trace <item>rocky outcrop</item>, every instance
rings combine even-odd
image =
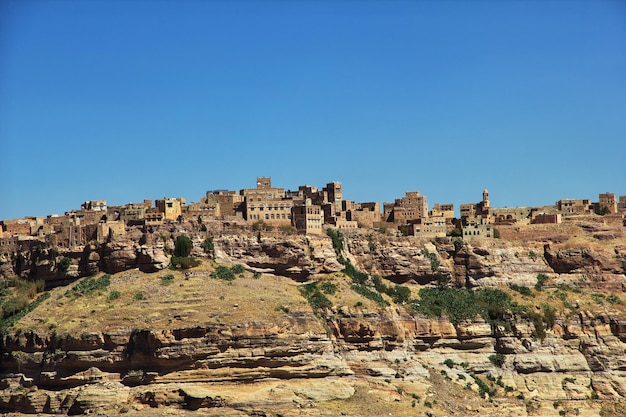
[[[626,318],[591,318],[584,321],[561,319],[542,341],[533,339],[529,328],[520,323],[509,331],[498,330],[483,322],[467,322],[454,325],[445,319],[432,320],[400,314],[394,309],[365,313],[343,306],[324,322],[309,314],[293,316],[279,328],[273,322],[255,321],[187,328],[181,327],[157,333],[147,330],[58,335],[29,332],[5,336],[0,412],[81,414],[87,412],[114,413],[144,406],[183,409],[215,408],[225,413],[234,408],[248,412],[271,405],[272,409],[280,409],[302,399],[298,386],[303,383],[319,399],[328,400],[351,397],[358,379],[430,383],[430,369],[452,375],[464,385],[474,374],[500,379],[515,392],[549,401],[585,400],[591,396],[615,400],[626,398],[624,324]],[[498,352],[504,355],[499,368],[489,358]],[[245,391],[255,386],[255,398],[246,397]],[[262,391],[263,384],[271,384],[272,390]],[[240,387],[241,395],[236,394],[233,387]]]
[[[291,236],[286,238],[282,236],[268,236],[238,235],[230,236],[226,235],[215,239],[215,257],[218,262],[233,263],[241,263],[256,271],[271,272],[278,275],[290,277],[299,281],[305,281],[315,274],[339,271],[344,267],[338,262],[330,240],[326,236],[320,237]]]
[[[213,321],[186,327],[183,316],[176,316],[167,328],[154,329],[148,324],[138,328],[108,327],[98,331],[57,334],[53,332],[25,330],[6,334],[2,340],[2,373],[0,377],[0,412],[79,414],[96,412],[104,415],[131,412],[141,415],[154,415],[154,410],[215,410],[215,415],[261,415],[262,410],[282,411],[315,408],[315,402],[349,399],[358,395],[365,380],[368,387],[393,386],[385,395],[400,401],[406,386],[414,387],[422,396],[433,394],[437,377],[464,390],[511,403],[493,412],[511,409],[515,415],[532,415],[533,404],[543,402],[545,408],[568,400],[590,415],[598,415],[598,409],[587,403],[587,398],[626,402],[626,315],[607,304],[604,313],[592,313],[577,307],[575,299],[567,299],[569,310],[557,313],[541,336],[529,315],[510,315],[509,323],[493,324],[479,318],[453,323],[445,317],[435,319],[411,315],[401,304],[369,309],[351,299],[315,315],[311,309],[288,311],[278,321],[259,316],[222,322],[223,310]],[[342,256],[359,269],[397,284],[423,286],[445,283],[468,288],[515,285],[533,287],[539,274],[547,275],[546,290],[565,284],[580,291],[587,288],[608,291],[623,290],[625,279],[620,263],[625,257],[621,246],[582,247],[547,245],[543,247],[495,239],[454,245],[451,239],[420,240],[416,238],[346,232]],[[246,269],[290,278],[287,282],[313,280],[344,269],[327,236],[263,234],[244,233],[214,236],[216,262],[245,265]],[[67,276],[100,270],[112,273],[134,268],[153,273],[167,266],[172,239],[170,234],[164,238],[153,236],[139,240],[114,241],[66,255],[74,260]],[[42,276],[49,271],[58,279],[55,265],[61,255],[44,251],[36,256],[25,255],[22,263]],[[485,393],[477,381],[493,378],[497,393]],[[210,271],[190,272],[184,277],[210,279]],[[541,312],[547,296],[530,307]],[[197,253],[201,237],[194,237]],[[304,306],[304,298],[293,303]]]

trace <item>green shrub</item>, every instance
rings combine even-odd
[[[326,294],[333,295],[335,294],[337,289],[337,285],[328,281],[323,283],[320,286],[321,291],[325,293]]]
[[[201,247],[205,253],[210,255],[213,256],[214,250],[214,242],[213,237],[208,237],[202,242]]]
[[[397,285],[396,286],[387,290],[386,293],[391,296],[394,303],[399,304],[403,304],[409,301],[411,296],[411,291],[409,287]]]
[[[133,300],[145,300],[146,298],[142,292],[138,292],[133,295]]]
[[[174,255],[177,257],[188,257],[191,252],[193,248],[193,243],[189,237],[185,235],[180,235],[176,238],[175,245]]]
[[[457,364],[453,360],[448,358],[449,359],[444,360],[443,364],[447,366],[447,367],[451,369]]]
[[[240,264],[236,264],[231,267],[232,272],[237,275],[243,274],[245,272],[245,268]]]
[[[548,304],[543,304],[542,309],[543,307],[543,319],[548,329],[552,329],[554,327],[556,319],[556,309]]]
[[[544,340],[546,336],[545,325],[544,327],[543,317],[539,314],[529,310],[528,315],[533,324],[534,328],[531,334],[532,337],[539,340]]]
[[[3,302],[2,307],[2,318],[7,318],[18,313],[20,311],[27,307],[29,303],[27,298],[23,295],[18,295],[8,299],[7,301]]]
[[[535,285],[535,289],[538,291],[542,291],[545,283],[549,278],[548,276],[542,273],[541,273],[537,275],[537,282]]]
[[[30,312],[39,306],[45,300],[50,297],[50,293],[46,291],[38,296],[36,300],[25,306],[19,310],[10,309],[14,310],[12,315],[5,317],[4,314],[4,304],[3,307],[3,317],[0,321],[0,335],[6,334],[6,330]]]
[[[381,306],[389,306],[389,302],[384,299],[381,294],[363,285],[353,284],[351,287],[352,290],[365,297],[374,301]]]
[[[337,255],[340,256],[340,255],[343,250],[343,237],[342,232],[338,230],[333,228],[329,228],[328,230],[327,228],[327,234],[331,239],[333,247]]]
[[[449,236],[450,235],[452,237],[462,237],[462,230],[458,228],[453,228],[450,232]]]
[[[514,284],[509,284],[509,288],[525,296],[533,296],[531,289],[525,286],[521,286]]]
[[[71,259],[67,257],[63,257],[59,263],[59,271],[63,273],[66,273],[68,270],[71,264]]]
[[[490,396],[494,396],[496,392],[496,390],[494,389],[490,389],[489,385],[485,382],[479,377],[473,374],[469,375],[473,378],[479,389],[479,394],[481,398],[485,398],[487,394]]]
[[[489,361],[497,367],[500,368],[502,367],[505,361],[505,355],[501,353],[495,353],[497,354],[493,354],[488,357]]]
[[[419,292],[420,299],[418,303],[412,303],[409,308],[428,317],[440,317],[445,313],[453,324],[474,318],[479,315],[492,324],[510,325],[506,315],[507,310],[516,315],[526,309],[512,301],[509,295],[502,290],[490,288],[484,288],[477,291],[472,290],[446,287],[422,288]]]
[[[323,314],[327,308],[328,309],[332,307],[332,303],[325,295],[321,293],[318,287],[317,283],[313,282],[312,283],[306,284],[299,287],[299,290],[303,297],[305,297],[311,306],[315,314]]]
[[[99,290],[103,290],[107,288],[110,284],[110,280],[111,276],[108,274],[106,274],[96,279],[90,277],[83,280],[66,292],[64,296],[71,297],[75,297],[87,295]]]
[[[170,261],[171,269],[183,269],[183,270],[192,268],[197,266],[202,263],[197,259],[192,257],[184,257],[172,256]]]
[[[210,277],[216,278],[228,281],[232,281],[236,278],[235,274],[232,270],[232,269],[222,265],[220,265],[211,273]]]
[[[175,279],[174,275],[170,274],[168,274],[160,277],[161,281],[161,285],[167,286],[173,283],[174,279]]]
[[[621,299],[614,294],[610,294],[606,296],[605,300],[611,304],[621,304],[623,303]]]
[[[121,295],[120,291],[116,290],[112,290],[107,297],[107,301],[112,301],[118,299]]]

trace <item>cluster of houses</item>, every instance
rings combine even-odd
[[[566,199],[557,201],[554,206],[505,208],[494,208],[490,206],[488,190],[484,189],[482,202],[460,205],[460,217],[455,216],[453,204],[435,204],[429,211],[426,197],[417,191],[409,192],[392,203],[384,203],[382,211],[378,202],[359,203],[343,199],[342,183],[331,182],[321,189],[306,184],[293,191],[273,186],[270,177],[258,177],[256,187],[236,191],[220,190],[210,191],[198,202],[188,204],[184,198],[165,198],[118,206],[108,206],[105,200],[87,201],[81,205],[81,209],[46,217],[30,217],[0,221],[0,253],[6,253],[36,244],[78,250],[93,241],[104,242],[113,236],[123,236],[131,227],[146,230],[172,222],[196,222],[203,225],[215,222],[283,227],[307,234],[324,233],[326,226],[341,229],[372,228],[396,229],[407,235],[422,237],[440,237],[448,235],[455,229],[466,239],[494,237],[495,225],[515,224],[561,223],[562,216],[604,214],[624,216],[626,212],[626,196],[620,196],[619,201],[613,193],[599,194],[599,201]]]

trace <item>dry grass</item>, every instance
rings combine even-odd
[[[16,325],[16,329],[29,330],[40,332],[77,333],[137,329],[165,330],[174,328],[199,326],[218,323],[227,324],[255,321],[269,321],[279,324],[290,315],[300,312],[312,312],[311,308],[298,290],[299,284],[288,278],[267,274],[256,277],[248,271],[231,282],[209,277],[217,264],[205,260],[200,266],[187,272],[166,270],[149,275],[136,270],[126,271],[112,276],[108,289],[73,298],[65,295],[70,286],[57,288],[51,291],[51,297]],[[351,280],[342,273],[317,276],[318,283],[329,281],[338,286],[335,295],[325,294],[334,305],[353,308],[360,301],[363,311],[378,310],[376,303],[361,296],[350,290]],[[169,285],[163,285],[162,277],[169,274],[175,276]],[[107,299],[111,291],[119,291],[119,298],[112,300]],[[146,299],[135,298],[140,292]]]

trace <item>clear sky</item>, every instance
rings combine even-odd
[[[257,176],[272,176],[273,185],[293,190],[304,183],[321,187],[331,181],[342,181],[346,200],[390,202],[415,189],[427,196],[430,208],[435,203],[479,202],[486,186],[494,207],[554,204],[559,198],[597,198],[602,191],[626,195],[626,1],[173,1],[64,1],[0,0],[0,219],[60,213],[79,208],[84,200],[106,199],[111,206],[166,196],[198,201],[207,190],[253,188]]]

